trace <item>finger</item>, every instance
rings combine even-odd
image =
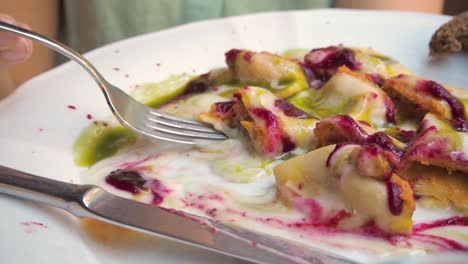
[[[26,53],[28,59],[30,57],[33,51],[33,44],[32,40],[25,38],[20,38],[24,40],[26,47],[27,55]],[[19,22],[18,25],[19,26],[25,29],[30,30],[31,30],[30,26],[28,24],[21,22]]]
[[[24,38],[19,37],[15,39],[15,41],[12,45],[10,44],[8,48],[4,49],[0,49],[0,64],[11,64],[18,63],[22,62],[26,60],[31,56],[33,47],[31,40]],[[19,22],[14,21],[14,19],[8,16],[2,16],[0,13],[0,17],[3,21],[12,23],[18,26],[29,30],[31,28],[27,24]],[[12,33],[7,35],[13,35]]]
[[[31,56],[32,50],[32,45],[31,41],[28,40],[23,38],[20,38],[16,43],[15,47],[0,52],[0,64],[9,64],[20,63],[26,60]]]
[[[0,50],[4,50],[11,47],[15,45],[15,44],[19,38],[18,36],[4,31],[0,31]],[[0,21],[15,25],[16,23],[15,19],[5,14],[0,14]]]

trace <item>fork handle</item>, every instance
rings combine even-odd
[[[0,30],[9,32],[32,40],[46,46],[63,55],[76,62],[82,66],[95,80],[99,85],[100,88],[105,91],[105,87],[101,83],[108,83],[103,77],[91,63],[85,58],[77,52],[65,45],[55,40],[49,38],[40,34],[17,26],[7,23],[0,21]],[[108,99],[106,95],[106,100]]]
[[[54,180],[42,177],[19,171],[0,165],[0,193],[9,195],[37,202],[44,203],[59,208],[63,209],[79,217],[90,217],[90,213],[82,207],[82,200],[86,193],[95,187],[91,185],[78,185]]]

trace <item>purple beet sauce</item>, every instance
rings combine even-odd
[[[188,83],[182,95],[186,95],[196,93],[200,93],[204,92],[210,87],[213,85],[213,81],[209,79],[209,74],[206,73],[199,76],[201,77]]]
[[[312,118],[307,113],[300,109],[294,106],[293,104],[286,100],[276,100],[274,104],[276,108],[278,108],[280,110],[287,116],[298,118]]]
[[[386,121],[391,124],[394,124],[396,119],[396,113],[397,111],[395,106],[391,100],[387,95],[382,96],[386,110],[386,113],[385,118],[386,116]]]
[[[342,209],[334,213],[329,216],[324,216],[324,208],[315,199],[309,198],[298,198],[294,201],[294,205],[296,209],[307,214],[310,218],[305,219],[301,222],[291,224],[286,222],[286,227],[300,228],[305,229],[317,227],[318,228],[324,227],[331,228],[335,228],[340,225],[343,220],[352,216],[352,213],[344,209]]]
[[[403,156],[403,150],[396,146],[386,134],[382,132],[377,132],[371,135],[361,128],[357,122],[354,119],[347,115],[337,115],[321,120],[316,126],[314,132],[317,138],[324,138],[316,134],[321,133],[329,133],[330,137],[326,138],[326,142],[322,142],[322,145],[334,144],[347,142],[361,144],[375,144],[379,146],[384,150],[388,151],[399,157]],[[330,131],[329,124],[330,122],[335,126],[331,128],[334,131]],[[325,129],[321,128],[325,125]]]
[[[457,216],[449,218],[438,220],[429,223],[425,223],[415,224],[413,227],[413,231],[414,233],[423,232],[429,229],[448,226],[468,226],[468,217],[466,216]]]
[[[375,144],[373,144],[365,146],[365,154],[370,156],[375,157],[381,153],[381,150],[379,146]]]
[[[338,56],[339,59],[337,60],[339,61],[341,60],[343,64],[347,66],[349,69],[354,70],[359,70],[361,66],[361,64],[357,61],[356,60],[354,51],[350,49],[346,48],[344,48],[343,50],[342,48],[341,56]]]
[[[225,58],[226,62],[229,66],[233,66],[234,63],[238,56],[241,52],[241,50],[237,49],[232,49],[225,53]]]
[[[370,80],[375,84],[380,87],[382,87],[384,82],[384,78],[382,78],[379,74],[375,73],[370,73],[365,75],[368,77],[369,81]]]
[[[455,97],[441,85],[433,81],[425,80],[419,80],[416,85],[416,90],[423,92],[432,96],[438,99],[443,100],[448,104],[451,110],[452,118],[452,124],[455,129],[460,132],[468,132],[468,126],[466,121],[464,105]]]
[[[244,59],[247,63],[251,63],[252,61],[253,53],[249,51],[247,51],[244,55],[243,57]]]
[[[446,250],[463,251],[468,251],[468,247],[454,240],[439,236],[435,235],[425,234],[416,234],[412,237],[422,238],[427,242],[431,243],[431,244],[439,246],[439,248]]]
[[[352,216],[352,213],[346,210],[343,209],[339,211],[333,216],[324,223],[324,226],[329,227],[337,227],[342,221],[343,220]]]
[[[365,141],[362,140],[368,135],[350,116],[344,115],[337,115],[330,117],[326,118],[317,123],[314,129],[314,133],[316,138],[320,139],[319,145],[323,146],[340,143],[347,142],[353,142],[361,144]]]
[[[299,197],[294,199],[294,207],[298,210],[302,212],[307,214],[312,222],[316,223],[321,221],[323,214],[324,209],[323,208],[320,204],[319,202],[312,198],[305,198]]]
[[[264,120],[267,131],[269,142],[269,149],[274,149],[275,142],[281,142],[283,147],[282,152],[288,152],[293,150],[296,148],[296,144],[288,137],[284,135],[280,129],[278,121],[275,115],[270,111],[265,109],[259,108],[251,109],[252,114],[259,118]]]
[[[377,132],[375,133],[367,136],[366,143],[376,144],[383,148],[383,149],[391,152],[400,157],[404,154],[403,150],[394,145],[392,141],[389,136],[382,132]]]
[[[376,224],[374,220],[372,220],[367,223],[361,227],[358,233],[361,233],[374,236],[375,237],[379,237],[386,240],[387,241],[391,244],[393,245],[397,245],[400,239],[401,240],[405,240],[409,237],[400,235],[390,234],[388,233],[383,230]]]
[[[267,129],[273,128],[277,128],[278,124],[276,117],[275,117],[271,111],[261,108],[255,108],[250,111],[256,116],[259,118],[263,119],[266,125]]]
[[[440,250],[460,250],[467,251],[468,247],[456,241],[443,237],[422,233],[426,230],[439,227],[458,225],[459,226],[468,226],[468,217],[462,217],[458,216],[447,219],[439,220],[429,223],[420,223],[414,225],[412,234],[394,234],[386,232],[376,224],[374,220],[369,221],[356,230],[348,231],[344,231],[336,228],[345,220],[353,215],[347,210],[340,210],[333,214],[325,216],[321,205],[313,199],[309,198],[297,197],[294,201],[294,207],[309,216],[297,221],[290,221],[280,218],[255,216],[239,210],[227,207],[224,211],[228,214],[264,224],[272,227],[292,230],[306,234],[311,234],[310,231],[315,230],[321,234],[353,234],[361,236],[368,236],[383,239],[392,245],[403,247],[413,248],[413,241],[417,241],[434,246]]]
[[[344,144],[340,143],[342,144],[337,144],[333,150],[329,155],[326,161],[326,167],[329,168],[330,168],[331,164],[331,162],[335,154],[342,148],[347,145],[349,144]]]
[[[289,152],[295,149],[296,148],[296,144],[288,137],[283,136],[281,140],[282,142],[283,148],[283,152]]]
[[[389,180],[389,181],[386,182],[388,197],[388,206],[390,210],[390,211],[393,215],[397,215],[401,214],[403,207],[403,202],[401,198],[400,197],[400,193],[401,191],[399,185],[398,185],[394,183]]]
[[[373,175],[376,171],[371,170],[370,172],[368,169],[368,162],[374,160],[381,158],[384,158],[391,162],[395,163],[389,155],[386,155],[387,153],[383,151],[381,147],[375,144],[372,144],[363,146],[363,150],[358,157],[357,163],[357,167],[360,171],[366,175]],[[384,180],[388,180],[391,176],[393,172],[393,167],[389,166],[383,170],[379,176],[383,177]]]
[[[408,240],[411,238],[418,241],[438,247],[441,250],[455,250],[464,251],[468,250],[468,247],[465,246],[458,242],[444,237],[433,235],[420,233],[420,231],[415,231],[413,227],[413,233],[411,236],[405,235],[399,235],[391,234],[387,233],[375,224],[375,222],[371,221],[360,229],[360,232],[385,239],[391,244],[396,246],[401,245],[405,247],[412,247],[412,243]],[[419,224],[414,225],[418,226]]]
[[[123,170],[117,169],[119,170],[112,171],[105,179],[106,183],[107,183],[120,190],[126,191],[134,194],[138,194],[142,190],[146,190],[148,189],[144,186],[147,181],[141,177],[141,176],[138,172],[131,170]]]
[[[405,143],[409,143],[416,135],[416,131],[407,130],[399,129],[398,128],[398,132],[396,136],[395,136],[398,140],[403,142]]]
[[[233,96],[233,100],[234,102],[241,101],[242,99],[242,98],[241,94],[237,93],[234,93]],[[248,86],[245,86],[242,88],[247,90],[248,88]]]
[[[342,131],[352,138],[357,138],[355,139],[362,138],[366,138],[368,134],[365,130],[361,128],[357,122],[351,117],[347,115],[339,115],[335,116],[338,120],[337,124]],[[359,143],[363,140],[357,140],[359,141],[355,143]]]
[[[309,85],[312,89],[319,89],[324,85],[324,81],[321,80],[317,78],[312,70],[306,66],[304,62],[298,62],[298,65],[301,67],[302,71],[306,78]]]
[[[311,69],[317,79],[324,81],[328,80],[337,70],[341,66],[345,65],[347,67],[352,70],[359,70],[361,65],[355,58],[355,54],[353,50],[345,48],[338,46],[331,46],[326,48],[314,49],[312,50],[305,56],[304,61],[307,68]]]
[[[235,102],[233,101],[228,101],[226,102],[218,102],[214,104],[214,110],[217,114],[221,114],[221,115],[225,114],[231,110]]]
[[[156,179],[154,179],[150,186],[151,192],[153,196],[152,203],[154,205],[160,205],[163,201],[165,196],[172,192],[172,190],[171,190],[165,186],[162,182]]]

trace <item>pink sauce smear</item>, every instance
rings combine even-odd
[[[345,219],[353,215],[345,210],[340,210],[331,216],[323,217],[323,208],[316,202],[312,199],[303,199],[295,206],[301,206],[300,210],[304,212],[308,211],[309,217],[295,221],[287,220],[274,217],[263,217],[251,215],[245,211],[238,210],[231,208],[227,208],[222,200],[215,204],[211,203],[212,207],[206,206],[206,196],[197,196],[192,194],[191,202],[185,200],[185,206],[199,209],[207,215],[213,218],[220,217],[220,213],[231,215],[231,223],[236,222],[234,218],[238,217],[263,224],[274,228],[289,229],[297,233],[301,233],[300,237],[304,237],[307,232],[315,231],[322,235],[352,234],[358,236],[364,236],[382,239],[395,246],[413,247],[413,242],[418,242],[435,247],[441,251],[468,251],[468,246],[449,238],[428,234],[424,234],[425,231],[435,228],[450,226],[468,226],[468,217],[457,216],[426,223],[419,223],[414,225],[411,235],[388,234],[382,230],[372,221],[357,230],[351,231],[346,231],[335,229]],[[346,246],[338,244],[332,246],[346,249]]]
[[[38,231],[41,229],[45,229],[49,228],[44,224],[39,222],[32,221],[29,221],[25,222],[20,222],[20,225],[25,227],[24,232],[28,234],[30,234]]]
[[[301,198],[294,204],[296,208],[308,216],[301,219],[295,220],[282,219],[277,217],[256,216],[245,211],[234,209],[227,206],[222,195],[210,193],[202,195],[188,193],[181,200],[185,208],[192,208],[197,210],[216,221],[223,220],[234,224],[238,218],[259,223],[277,229],[290,230],[303,238],[307,236],[351,234],[357,236],[382,239],[394,246],[411,248],[416,243],[427,245],[440,251],[468,251],[468,245],[449,238],[424,233],[428,230],[450,226],[468,226],[468,217],[456,216],[425,223],[418,223],[413,225],[412,233],[408,235],[403,234],[389,234],[378,227],[372,220],[357,230],[347,231],[337,229],[342,221],[352,216],[352,213],[346,210],[339,210],[328,215],[324,215],[324,210],[320,204],[313,199],[305,199]],[[136,184],[127,191],[135,193],[143,190],[142,186],[147,186],[153,196],[152,205],[158,205],[162,203],[166,195],[170,194],[172,190],[166,187],[161,181],[153,179],[145,179],[135,171],[126,171],[123,179],[130,183]],[[195,217],[182,211],[174,209],[161,208],[168,211],[200,223],[212,232],[216,232],[215,228]],[[358,245],[346,246],[336,242],[322,241],[330,246],[343,249],[351,249],[362,248]],[[151,157],[149,157],[138,161],[123,164],[119,167],[136,168]],[[44,224],[33,222],[23,222],[24,226],[35,225],[47,228]],[[399,203],[395,202],[392,212],[400,212]],[[256,246],[256,242],[252,241],[252,246]],[[140,180],[146,180],[145,184]]]
[[[150,186],[151,192],[153,196],[152,203],[154,205],[159,205],[164,201],[164,197],[171,193],[173,191],[167,187],[160,181],[156,179],[154,179],[151,184]]]

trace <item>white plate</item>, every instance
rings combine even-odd
[[[457,55],[435,63],[428,60],[428,42],[432,33],[450,17],[410,13],[331,10],[311,10],[307,11],[269,13],[195,23],[118,42],[90,52],[86,55],[112,83],[127,90],[135,84],[160,80],[172,73],[189,72],[203,73],[211,68],[224,65],[224,52],[232,47],[279,52],[289,48],[310,48],[343,43],[344,45],[370,47],[396,58],[418,74],[438,81],[462,86],[468,84],[468,56]],[[88,124],[87,113],[101,119],[110,114],[99,89],[89,76],[75,63],[66,63],[22,85],[15,94],[0,103],[0,164],[59,180],[80,182],[79,174],[82,169],[75,166],[72,157],[72,143],[82,128]],[[99,243],[80,227],[79,222],[74,217],[55,209],[1,196],[0,201],[0,259],[1,263],[213,263],[234,263],[235,261],[216,254],[156,238],[139,239],[111,237],[111,242]],[[21,223],[31,221],[40,222],[47,226],[27,226]],[[66,105],[75,105],[77,110],[70,110]]]

